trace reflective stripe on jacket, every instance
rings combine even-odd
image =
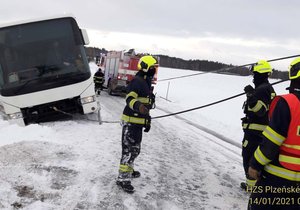
[[[269,164],[264,167],[264,170],[271,174],[288,180],[300,182],[300,172],[298,172],[291,170],[278,166],[271,164]]]
[[[263,131],[266,127],[266,125],[264,125],[252,123],[248,124],[250,123],[243,123],[242,125],[243,129],[248,129],[252,130]]]
[[[144,118],[138,117],[129,116],[124,114],[123,114],[121,118],[121,120],[127,122],[137,124],[144,125],[148,123],[148,120]]]

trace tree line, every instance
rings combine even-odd
[[[166,55],[157,54],[156,56],[159,58],[159,65],[162,67],[191,70],[207,72],[214,71],[218,71],[218,73],[239,75],[242,76],[247,76],[251,74],[251,73],[247,67],[238,67],[231,64],[226,64],[218,62],[205,60],[198,60],[200,59],[192,60],[185,60],[181,58],[173,57]],[[85,49],[87,56],[90,61],[95,59],[102,54],[106,55],[108,51],[104,48],[86,47]],[[288,79],[288,72],[284,72],[274,69],[271,78],[282,79]],[[221,70],[224,69],[224,71]]]

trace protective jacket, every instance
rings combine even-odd
[[[262,132],[268,123],[269,122],[268,117],[269,104],[276,94],[272,86],[268,81],[266,78],[264,81],[255,87],[254,93],[249,96],[245,102],[243,107],[244,109],[245,116],[242,120],[242,124],[244,131],[250,130],[254,132],[257,131]]]
[[[264,139],[262,143],[256,150],[250,162],[250,166],[258,170],[263,170],[275,176],[292,181],[300,182],[300,148],[299,127],[299,117],[300,101],[299,103],[300,93],[295,93],[293,94],[289,94],[275,98],[271,105],[273,107],[269,124],[264,131],[263,134]]]
[[[94,83],[97,84],[102,85],[104,82],[104,75],[101,71],[97,71],[94,75],[93,80],[94,78]]]
[[[141,104],[143,104],[149,109],[153,108],[154,100],[154,96],[151,89],[151,79],[145,75],[145,73],[141,71],[139,71],[136,75],[134,79],[131,81],[127,87],[126,104],[121,119],[122,121],[132,123],[143,126],[150,122],[149,116],[139,113],[139,108]]]

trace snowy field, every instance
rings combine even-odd
[[[73,120],[30,125],[26,127],[13,126],[0,118],[0,209],[14,209],[18,208],[34,210],[47,209],[97,209],[154,210],[207,209],[234,210],[246,209],[247,205],[248,195],[238,187],[243,178],[243,171],[240,145],[242,138],[242,134],[240,118],[243,117],[242,106],[245,96],[241,97],[203,109],[175,116],[162,118],[153,120],[150,132],[144,134],[141,153],[136,162],[135,168],[143,173],[140,178],[133,180],[133,184],[136,190],[135,194],[127,194],[120,190],[115,184],[121,152],[121,126],[117,123],[104,123],[100,125],[96,122],[86,120],[77,116]],[[168,96],[168,101],[164,99],[167,93],[168,82],[158,82],[155,88],[157,95],[157,109],[152,111],[152,117],[159,116],[207,104],[242,92],[244,86],[250,84],[253,78],[215,74],[205,74],[200,76],[190,77],[170,81]],[[104,121],[114,121],[119,120],[125,104],[124,97],[110,96],[103,91],[98,99],[101,105],[101,116]],[[159,73],[159,79],[196,73],[192,71],[160,68]],[[286,93],[284,89],[289,83],[285,83],[275,86],[276,93]],[[96,71],[96,65],[90,64],[92,71]]]
[[[172,112],[177,112],[196,107],[208,104],[242,93],[245,86],[249,84],[253,86],[252,79],[253,79],[250,75],[245,77],[220,74],[213,74],[209,73],[196,76],[173,80],[159,82],[155,88],[159,96],[163,98],[167,98],[172,103],[167,103],[162,100],[159,101],[158,106],[162,106]],[[209,107],[179,115],[201,125],[202,125],[227,137],[240,144],[243,134],[241,127],[241,118],[244,116],[242,106],[247,96],[244,95]],[[164,79],[187,75],[195,74],[195,71],[164,68],[160,68],[158,78],[162,80]],[[277,94],[284,94],[288,92],[284,89],[289,85],[289,82],[284,82],[273,86]],[[271,84],[280,80],[270,79]]]

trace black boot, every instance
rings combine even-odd
[[[119,181],[119,179],[116,183],[117,185],[121,187],[124,191],[128,193],[132,193],[134,192],[134,188],[131,184],[131,181]]]
[[[141,173],[138,171],[133,171],[131,175],[133,179],[134,178],[137,178],[141,176]]]

